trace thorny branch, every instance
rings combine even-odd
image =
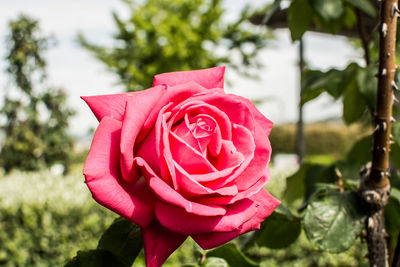
[[[390,183],[388,178],[389,172],[389,157],[391,133],[393,95],[393,91],[396,87],[394,80],[395,74],[397,67],[395,63],[395,53],[396,33],[398,9],[397,6],[397,0],[383,0],[380,7],[379,42],[379,55],[378,86],[376,108],[375,114],[372,155],[372,164],[362,174],[362,178],[360,186],[360,194],[362,198],[366,209],[368,213],[367,228],[368,255],[371,267],[389,267],[385,227],[384,225],[383,208],[387,204],[390,193]]]

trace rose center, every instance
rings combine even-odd
[[[204,138],[209,136],[213,134],[215,131],[216,124],[214,120],[206,117],[199,117],[196,122],[190,124],[190,128],[193,134],[196,138]]]

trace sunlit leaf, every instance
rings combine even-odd
[[[362,230],[364,225],[365,216],[361,210],[356,193],[352,192],[341,192],[330,190],[317,195],[308,205],[304,220],[304,227],[307,237],[314,246],[318,248],[332,253],[336,253],[344,251],[351,247]]]
[[[210,257],[205,260],[205,262],[200,266],[205,267],[229,267],[229,264],[224,259],[216,257]]]
[[[294,0],[288,9],[288,16],[287,14],[289,28],[291,33],[292,41],[299,40],[302,36],[310,27],[312,21],[313,15],[313,10],[309,4],[309,0]]]
[[[208,252],[207,253],[207,257],[215,257],[224,259],[229,265],[231,267],[255,267],[259,266],[259,264],[249,258],[240,250],[236,244],[232,243],[228,243],[226,244],[221,246]]]
[[[365,13],[372,17],[376,17],[377,13],[377,11],[374,6],[373,6],[369,0],[346,0],[346,4],[347,3],[361,10]]]
[[[318,0],[311,0],[311,4],[313,8],[324,20],[328,21],[333,20],[338,18],[342,15],[344,8],[343,10],[343,5],[341,0],[322,0],[324,1]]]

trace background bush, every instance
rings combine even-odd
[[[68,176],[55,175],[50,170],[32,173],[15,171],[8,175],[0,177],[0,266],[63,266],[67,260],[75,256],[78,250],[95,249],[103,232],[117,216],[113,213],[103,208],[92,199],[89,191],[84,183],[84,178],[81,173],[82,165],[78,165]],[[251,251],[253,257],[262,259],[262,266],[358,266],[365,261],[365,250],[359,244],[349,251],[338,256],[320,252],[312,248],[303,234],[300,239],[288,248],[278,250],[265,248]],[[166,267],[174,267],[196,262],[199,247],[195,245],[192,239],[188,239],[182,246],[172,254],[164,265]],[[285,177],[295,170],[295,166],[289,167],[283,171],[272,170],[272,177],[267,188],[275,195],[281,198],[286,182]],[[137,267],[145,267],[143,251],[132,266]]]
[[[347,126],[339,123],[315,123],[311,124],[304,125],[305,143],[306,155],[329,154],[338,155],[343,155],[356,141],[369,132],[367,128],[360,125]],[[295,153],[295,148],[296,124],[285,124],[283,125],[277,125],[273,127],[270,137],[270,139],[274,155],[281,153]]]

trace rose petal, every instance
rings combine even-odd
[[[190,114],[193,117],[200,114],[206,114],[213,118],[217,123],[220,129],[222,138],[227,140],[231,140],[231,126],[232,128],[231,120],[226,114],[216,107],[197,99],[204,94],[197,94],[192,97],[187,99],[179,104],[175,106],[171,109],[171,113],[174,114],[171,123],[174,123],[182,119],[186,114]],[[211,93],[217,90],[211,90],[204,93],[206,94],[213,94]]]
[[[134,92],[118,94],[107,95],[89,96],[82,96],[81,98],[87,103],[94,114],[99,121],[104,117],[107,116],[114,118],[114,119],[122,121],[124,116],[127,97],[131,96],[134,97],[137,102],[140,103],[151,101],[152,98],[159,98],[158,94],[162,93],[164,86],[157,86],[149,89],[138,92]]]
[[[232,141],[233,145],[243,156],[244,160],[237,162],[241,164],[239,164],[238,168],[235,168],[233,173],[219,178],[213,177],[216,174],[207,174],[202,177],[199,175],[194,176],[195,179],[199,181],[204,181],[204,185],[208,187],[213,189],[220,188],[234,180],[246,169],[252,160],[254,155],[254,152],[256,148],[253,137],[250,131],[246,128],[240,125],[233,124],[232,131]],[[250,176],[247,177],[249,183],[254,183],[254,180],[262,176],[262,172],[258,175]],[[221,155],[221,158],[225,157]],[[238,165],[234,165],[234,167]]]
[[[210,91],[197,94],[186,101],[201,101],[206,103],[213,107],[217,108],[229,117],[230,121],[235,124],[241,125],[248,129],[253,133],[255,125],[255,120],[250,108],[244,98],[231,94],[227,94],[220,90],[210,90]]]
[[[161,267],[165,260],[186,240],[187,236],[172,232],[167,229],[154,220],[150,225],[142,230],[146,263],[146,267]]]
[[[215,67],[213,68],[190,71],[185,71],[165,73],[154,76],[153,86],[164,84],[171,86],[173,86],[186,83],[190,81],[194,81],[199,84],[208,89],[217,88],[224,88],[224,77],[225,67]]]
[[[164,90],[162,96],[158,97],[156,104],[151,108],[156,112],[152,112],[148,117],[137,139],[137,142],[141,142],[152,129],[159,115],[159,111],[164,107],[170,103],[174,105],[183,101],[198,93],[206,92],[209,90],[192,81],[187,83],[174,86],[167,86],[167,90]]]
[[[153,171],[143,159],[139,158],[135,158],[135,162],[141,169],[143,174],[146,179],[147,183],[156,196],[160,199],[166,202],[176,206],[184,208],[188,213],[192,213],[197,215],[206,216],[212,216],[223,215],[226,213],[226,209],[222,207],[214,205],[204,205],[194,202],[190,201],[186,199],[181,195],[173,189],[159,177]]]
[[[172,185],[177,188],[173,163],[172,159],[172,155],[170,155],[169,146],[169,142],[168,137],[169,129],[165,124],[166,119],[170,116],[169,112],[165,113],[166,110],[168,110],[171,104],[168,104],[161,109],[152,130],[145,139],[138,147],[136,155],[144,160],[157,175],[170,185]]]
[[[187,144],[194,149],[195,149],[200,152],[201,151],[201,147],[199,142],[195,136],[193,134],[189,126],[189,121],[187,113],[184,118],[184,121],[180,123],[177,125],[172,124],[171,122],[174,118],[171,119],[168,123],[169,127],[175,126],[170,130],[174,133],[174,134],[180,138]]]
[[[190,176],[193,176],[188,173],[178,164],[174,162],[176,170],[176,179],[179,185],[179,191],[185,198],[190,199],[204,195],[235,196],[238,192],[236,185],[227,186],[213,190],[204,186]]]
[[[192,174],[199,174],[213,172],[217,170],[205,157],[201,152],[195,149],[188,144],[173,132],[170,132],[169,142],[172,155],[174,161],[189,173]]]
[[[257,207],[257,211],[251,219],[247,221],[237,230],[229,232],[214,232],[203,234],[192,235],[192,238],[204,249],[210,249],[221,245],[246,232],[259,229],[260,225],[264,220],[267,217],[271,214],[276,207],[280,205],[280,201],[275,198],[269,194],[267,190],[263,189],[258,193],[251,198],[255,202]],[[156,215],[157,213],[157,203],[156,205]]]
[[[153,88],[146,93],[139,96],[135,95],[131,95],[127,96],[125,113],[124,115],[121,134],[121,142],[120,146],[121,154],[121,167],[122,175],[128,182],[137,180],[139,176],[133,164],[135,145],[136,139],[140,132],[144,123],[151,112],[154,112],[153,107],[163,90],[161,86]]]
[[[166,203],[162,201],[156,201],[156,216],[161,224],[172,231],[185,235],[214,232],[214,231],[221,232],[229,232],[235,230],[239,230],[241,225],[256,215],[257,210],[256,203],[249,199],[243,199],[243,200],[227,207],[227,211],[225,215],[221,216],[200,216],[188,213],[184,209]]]
[[[254,141],[256,145],[256,148],[254,153],[254,157],[247,168],[235,179],[235,183],[238,187],[239,191],[245,190],[249,188],[253,183],[249,177],[259,177],[263,175],[267,176],[267,181],[270,178],[268,170],[268,163],[270,159],[272,149],[269,141],[265,131],[261,127],[257,122],[256,125],[254,137]]]
[[[267,181],[267,177],[265,176],[260,177],[255,183],[246,190],[238,192],[238,193],[233,196],[207,196],[196,198],[196,202],[201,204],[210,205],[208,204],[219,205],[225,205],[232,204],[236,202],[245,198],[248,198],[252,196],[257,193],[263,188]],[[236,183],[232,182],[231,183],[224,186],[231,186],[231,184],[235,184]]]
[[[252,102],[247,99],[243,98],[242,98],[244,103],[248,106],[253,115],[255,120],[261,127],[261,128],[266,136],[269,136],[270,133],[273,125],[273,122],[266,118],[256,107]]]
[[[105,116],[101,121],[95,134],[90,151],[83,170],[87,184],[95,200],[104,206],[112,210],[142,227],[146,227],[150,223],[154,216],[154,203],[155,199],[142,179],[134,183],[127,183],[122,179],[119,167],[119,162],[120,154],[119,149],[121,129],[121,122]]]
[[[239,151],[237,151],[232,141],[222,140],[222,144],[220,153],[215,157],[212,156],[208,157],[209,161],[212,163],[215,168],[219,170],[223,170],[243,163],[245,159],[244,155]]]

